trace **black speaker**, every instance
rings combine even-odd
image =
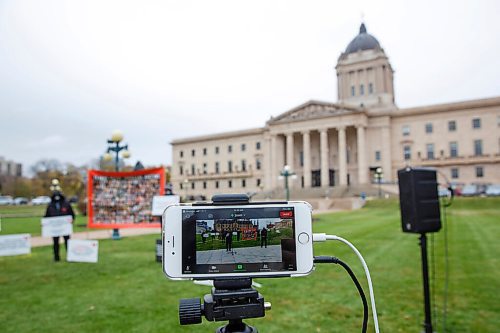
[[[405,168],[398,171],[400,207],[403,232],[417,233],[438,232],[441,228],[440,209],[438,191],[437,175],[435,170],[422,168]]]

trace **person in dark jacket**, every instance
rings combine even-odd
[[[55,189],[51,197],[51,202],[48,206],[44,217],[52,217],[69,215],[72,216],[72,220],[74,221],[75,215],[73,210],[71,206],[60,191],[59,189]],[[55,262],[60,261],[59,248],[59,236],[53,238],[53,246],[54,258]],[[63,236],[66,250],[67,252],[67,245],[70,235],[66,235],[68,236]]]

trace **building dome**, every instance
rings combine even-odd
[[[380,45],[376,38],[371,35],[367,33],[366,27],[363,22],[360,27],[359,33],[348,45],[345,51],[345,55],[357,52],[357,51],[370,50],[372,49],[377,50],[381,49]]]

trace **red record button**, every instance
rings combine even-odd
[[[293,211],[280,211],[280,218],[292,218],[293,216]]]

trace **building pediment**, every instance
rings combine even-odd
[[[360,108],[339,104],[316,101],[309,101],[276,117],[272,117],[267,123],[269,125],[279,124],[321,118],[332,117],[349,114],[364,112],[364,108]]]

